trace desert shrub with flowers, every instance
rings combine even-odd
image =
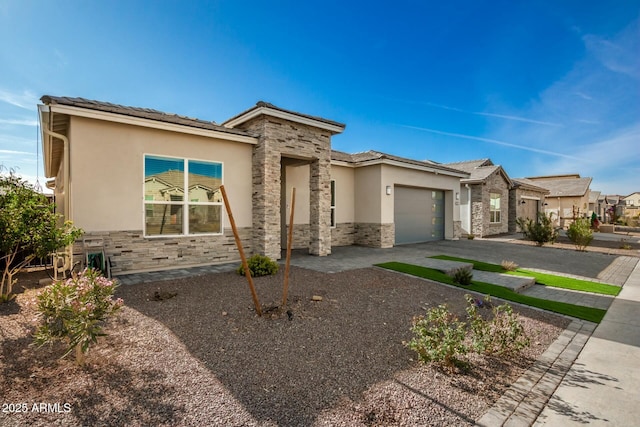
[[[39,346],[61,340],[67,340],[68,346],[62,358],[75,350],[76,364],[84,365],[84,357],[90,346],[97,342],[98,337],[107,335],[103,332],[104,323],[124,305],[122,299],[113,299],[114,292],[117,286],[116,282],[100,275],[99,271],[92,269],[86,269],[78,275],[64,281],[58,281],[48,286],[38,294],[37,299],[38,325],[34,335],[35,343]]]

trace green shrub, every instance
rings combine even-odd
[[[534,221],[528,218],[517,218],[516,222],[523,234],[525,239],[533,241],[539,246],[542,246],[546,243],[554,243],[557,239],[558,233],[553,226],[552,219],[552,213],[548,216],[541,212],[538,213],[537,221]]]
[[[469,367],[468,362],[462,358],[471,351],[479,354],[503,356],[514,354],[530,344],[529,338],[525,335],[523,326],[509,304],[505,304],[494,307],[488,295],[481,299],[477,299],[467,294],[465,298],[467,302],[467,321],[462,321],[448,310],[447,305],[440,305],[427,311],[426,316],[415,317],[411,330],[415,337],[405,345],[417,353],[419,361],[426,363],[439,363],[449,368],[456,367]],[[482,315],[479,309],[491,309],[491,314]]]
[[[471,284],[472,280],[473,274],[471,270],[466,268],[457,268],[453,273],[452,277],[454,282],[463,285],[467,286]]]
[[[526,335],[523,327],[519,320],[519,316],[515,313],[510,305],[505,303],[493,309],[493,318],[491,322],[491,341],[492,345],[485,352],[496,355],[515,354],[530,344],[530,340]]]
[[[113,296],[117,283],[102,276],[95,270],[87,269],[78,275],[64,281],[57,281],[43,289],[37,296],[37,308],[39,323],[34,336],[36,344],[40,346],[60,340],[67,340],[69,346],[63,356],[67,356],[72,350],[76,349],[76,362],[81,366],[84,362],[84,356],[90,345],[97,342],[98,337],[105,335],[102,330],[104,324],[123,304],[122,299],[113,300]]]
[[[440,363],[450,368],[456,366],[464,366],[465,362],[460,357],[467,353],[467,347],[464,343],[466,333],[465,324],[449,311],[446,305],[439,305],[438,307],[428,310],[426,316],[415,317],[411,330],[415,337],[405,345],[415,351],[418,355],[419,360],[424,363]]]
[[[524,328],[520,322],[519,317],[512,309],[510,305],[506,303],[496,307],[491,304],[491,300],[488,295],[482,300],[477,300],[469,295],[465,295],[467,302],[467,308],[466,308],[471,336],[471,348],[476,352],[481,354],[498,355],[514,354],[529,345],[530,341],[524,332]],[[491,320],[486,320],[479,314],[478,307],[492,307],[492,316]]]
[[[590,220],[585,218],[579,218],[571,223],[567,231],[567,237],[573,242],[575,246],[578,251],[584,251],[593,239],[593,232],[590,225]]]
[[[255,254],[247,260],[249,270],[252,277],[257,277],[269,275],[273,275],[277,273],[279,269],[279,264],[268,257],[263,255]],[[241,275],[246,275],[242,264],[237,268],[236,272]]]

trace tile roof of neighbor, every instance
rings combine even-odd
[[[484,181],[497,171],[502,171],[507,182],[511,183],[511,180],[500,165],[495,165],[490,159],[486,158],[485,159],[448,163],[445,165],[466,172],[470,174],[469,178],[462,179],[461,183],[480,183]]]
[[[390,160],[408,164],[436,169],[449,172],[465,174],[467,172],[435,162],[427,160],[423,161],[406,158],[372,150],[351,154],[339,151],[332,150],[331,159],[338,161],[343,161],[356,164],[370,161],[381,160]]]
[[[332,125],[340,127],[344,129],[346,125],[342,123],[317,116],[309,115],[301,113],[291,110],[284,109],[276,106],[270,103],[263,101],[258,101],[255,106],[230,118],[223,123],[231,122],[235,119],[247,114],[258,108],[268,108],[279,111],[305,118],[322,122]]]
[[[535,183],[533,184],[540,186],[549,190],[549,197],[581,197],[585,195],[589,188],[592,178],[588,177],[580,178],[579,175],[562,175],[564,176],[544,177],[539,177],[527,178]]]
[[[589,195],[589,203],[597,203],[598,199],[599,200],[601,192],[599,191],[591,191]]]
[[[146,176],[145,180],[157,179],[172,187],[182,188],[184,184],[184,172],[176,170],[169,170],[161,173]],[[189,190],[196,186],[199,186],[207,188],[211,190],[217,190],[222,184],[221,179],[198,174],[190,173],[188,178]]]
[[[478,167],[487,166],[494,166],[493,162],[487,158],[483,158],[485,159],[480,159],[467,161],[453,162],[446,164],[452,167],[470,172],[474,169]]]
[[[540,185],[533,181],[526,178],[513,178],[512,181],[516,188],[520,187],[532,190],[541,192],[547,194],[549,193],[549,190]]]
[[[248,132],[240,130],[229,128],[219,125],[212,121],[208,121],[175,114],[171,114],[152,109],[126,106],[105,102],[72,97],[61,97],[45,95],[40,100],[47,105],[62,105],[83,108],[93,110],[158,121],[168,123],[216,131],[245,136],[256,136]]]

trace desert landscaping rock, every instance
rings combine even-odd
[[[120,287],[117,296],[124,298],[126,306],[106,330],[109,335],[89,352],[87,368],[76,367],[71,359],[58,360],[63,346],[36,348],[30,347],[35,289],[27,289],[15,299],[19,310],[0,309],[0,337],[2,344],[0,388],[5,402],[60,402],[72,405],[69,413],[0,414],[0,425],[16,426],[83,425],[245,425],[266,426],[473,425],[547,348],[568,324],[568,319],[543,312],[516,307],[534,344],[515,360],[473,358],[474,369],[465,374],[451,375],[430,366],[418,365],[412,352],[402,344],[409,339],[412,317],[424,313],[425,309],[446,302],[455,313],[464,314],[464,291],[373,268],[329,274],[293,267],[287,310],[275,310],[272,316],[257,317],[245,279],[232,272]],[[254,280],[263,306],[278,306],[282,294],[282,274]],[[178,293],[177,297],[156,301],[153,297],[157,291],[160,295]],[[314,295],[324,296],[321,305],[311,300]]]

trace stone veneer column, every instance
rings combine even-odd
[[[309,253],[322,256],[329,255],[331,251],[330,205],[331,194],[330,193],[330,153],[327,149],[321,159],[313,160],[310,166],[310,230]]]
[[[238,128],[252,131],[259,135],[259,141],[253,152],[253,245],[254,253],[261,253],[278,260],[281,256],[281,177],[282,157],[288,157],[310,161],[310,226],[309,253],[322,256],[331,254],[330,202],[330,140],[331,136],[330,132],[311,126],[275,117],[262,115],[241,124]]]
[[[280,167],[281,160],[280,155],[277,151],[270,149],[270,145],[261,136],[259,144],[255,146],[253,153],[253,166],[252,170],[253,188],[253,210],[252,214],[253,226],[253,243],[254,253],[263,254],[273,259],[280,259],[281,255],[280,245],[281,219],[280,213],[281,191],[280,182],[281,178]]]

